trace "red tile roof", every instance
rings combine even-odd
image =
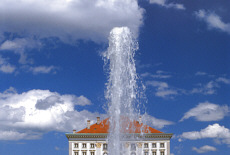
[[[129,124],[125,123],[128,124],[125,126],[129,128],[128,129],[126,132],[127,133],[164,133],[162,132],[157,130],[147,125],[143,125],[143,123],[140,124],[139,122],[134,120],[133,122],[129,122]],[[89,129],[86,128],[76,133],[108,133],[109,131],[109,118],[106,119],[102,121],[98,124],[96,123],[92,125],[91,125]],[[126,122],[128,121],[124,121],[122,122]]]

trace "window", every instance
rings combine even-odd
[[[86,155],[86,152],[82,152],[82,155]]]
[[[103,150],[107,150],[107,144],[103,144]]]
[[[104,153],[102,154],[104,155],[108,155],[108,153],[106,152]]]
[[[136,153],[134,152],[132,152],[131,155],[136,155]]]
[[[148,143],[144,143],[144,148],[148,148]]]
[[[95,155],[95,153],[94,152],[90,152],[90,155]]]
[[[160,155],[165,155],[163,151],[162,152],[161,150]]]
[[[144,155],[149,155],[148,152],[144,152]]]
[[[160,147],[163,148],[164,148],[164,143],[160,143]]]
[[[92,148],[96,147],[95,146],[94,143],[91,143],[90,146]]]
[[[74,147],[77,148],[78,148],[78,143],[74,143]]]
[[[156,143],[152,143],[152,148],[156,148]]]
[[[82,148],[86,148],[86,143],[83,143],[82,146]]]
[[[74,152],[74,155],[79,155],[79,152]]]
[[[151,155],[157,155],[155,151],[151,153],[153,154]]]
[[[134,151],[136,150],[136,145],[135,144],[131,144],[131,150]]]

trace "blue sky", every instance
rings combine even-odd
[[[64,134],[74,129],[79,130],[85,127],[87,119],[95,120],[97,116],[106,117],[104,92],[107,79],[101,54],[108,46],[108,36],[111,29],[117,26],[128,26],[136,37],[139,43],[139,48],[135,57],[138,76],[146,87],[145,93],[147,98],[146,111],[150,120],[149,125],[167,133],[174,133],[171,143],[171,155],[218,154],[228,155],[230,147],[230,123],[229,113],[230,71],[230,3],[226,0],[167,0],[98,0],[92,1],[86,0],[82,1],[76,0],[24,0],[20,2],[13,0],[6,1],[2,0],[0,4],[0,139],[0,154],[12,155],[17,154],[35,154],[39,155],[62,154],[68,154],[68,142]]]

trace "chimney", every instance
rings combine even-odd
[[[90,129],[90,120],[87,120],[87,129]]]
[[[143,117],[139,116],[139,124],[142,124],[142,118]]]
[[[73,130],[73,134],[77,133],[76,132],[76,130]]]
[[[97,124],[100,124],[100,117],[97,117]]]

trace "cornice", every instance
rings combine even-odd
[[[125,134],[121,137],[125,139],[139,138],[150,139],[154,138],[161,139],[171,139],[171,138],[173,134],[171,133],[150,133],[142,134],[137,133],[133,134]],[[108,134],[106,133],[67,133],[65,134],[68,139],[72,138],[77,139],[106,139]]]

